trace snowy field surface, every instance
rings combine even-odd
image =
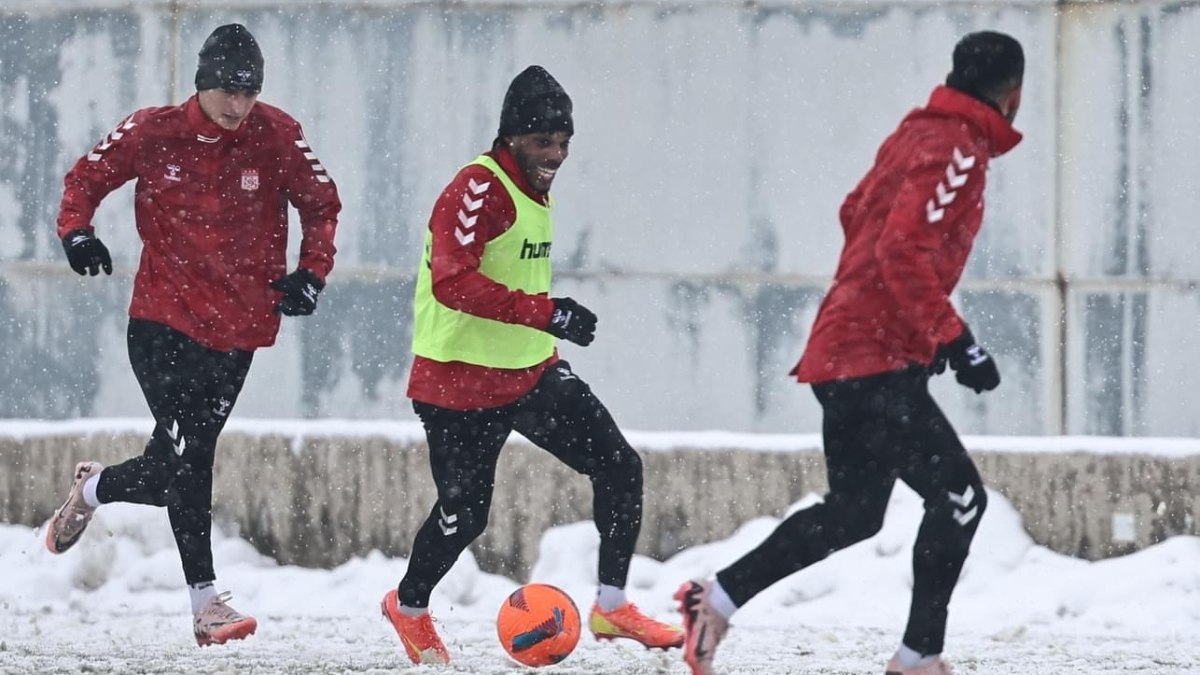
[[[231,605],[260,619],[259,632],[246,641],[199,649],[191,638],[187,597],[165,512],[147,507],[112,505],[102,508],[78,546],[61,557],[47,554],[37,529],[0,524],[0,673],[174,674],[515,673],[526,669],[510,661],[496,641],[492,617],[516,581],[483,573],[466,553],[433,595],[432,608],[454,660],[449,667],[412,666],[378,608],[379,599],[404,573],[405,561],[373,554],[328,571],[281,566],[255,552],[248,543],[228,531],[215,534],[218,587],[235,593]],[[960,675],[1200,674],[1200,538],[1178,537],[1131,556],[1093,563],[1060,556],[1031,543],[1009,503],[994,492],[952,606],[946,653]],[[740,610],[716,660],[721,673],[878,675],[900,636],[909,601],[911,544],[920,516],[919,499],[902,486],[895,493],[884,528],[878,535],[777,584]],[[729,539],[683,551],[666,562],[635,558],[629,585],[630,598],[655,616],[678,622],[670,594],[686,578],[709,575],[763,538],[778,521],[765,517],[747,523]],[[530,579],[564,587],[585,612],[594,592],[598,538],[590,522],[548,530]],[[586,631],[577,650],[549,673],[688,673],[677,652],[649,652],[631,644],[597,643]]]

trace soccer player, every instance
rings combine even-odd
[[[624,588],[642,517],[643,476],[641,459],[619,430],[607,409],[556,351],[557,338],[586,346],[593,341],[597,318],[590,310],[569,297],[551,297],[551,186],[566,159],[573,131],[572,102],[560,84],[543,68],[531,65],[512,80],[503,102],[498,133],[490,149],[460,170],[439,196],[428,224],[415,295],[414,357],[408,392],[426,433],[437,500],[417,533],[404,579],[384,596],[381,610],[397,632],[410,659],[416,663],[447,663],[451,657],[434,627],[428,607],[431,592],[466,547],[483,532],[488,518],[498,456],[513,429],[590,479],[594,488],[593,511],[600,538],[598,591],[589,626],[598,638],[629,638],[656,649],[681,646],[682,631],[643,615],[626,597]]]
[[[341,206],[336,187],[308,145],[298,123],[284,111],[256,100],[263,84],[264,60],[256,40],[243,25],[219,26],[202,45],[195,77],[196,93],[181,105],[140,109],[129,116],[69,170],[56,227],[71,267],[80,275],[113,272],[112,258],[90,223],[96,209],[107,193],[136,178],[135,223],[143,245],[129,312],[127,352],[156,424],[143,454],[108,468],[90,460],[77,464],[68,498],[46,524],[46,545],[52,553],[64,553],[78,541],[97,507],[105,503],[122,502],[166,506],[191,598],[194,634],[198,645],[219,644],[253,634],[258,623],[228,606],[229,593],[216,590],[211,546],[212,474],[217,439],[238,397],[256,349],[274,344],[282,315],[311,315],[334,260],[334,235]],[[297,270],[287,273],[287,203],[299,210],[303,234]]]
[[[810,384],[823,410],[823,437],[829,489],[822,502],[787,517],[765,541],[711,579],[688,581],[677,592],[687,637],[683,655],[695,675],[712,673],[713,656],[735,611],[773,583],[879,531],[897,477],[922,496],[926,511],[914,546],[912,604],[902,643],[886,666],[886,675],[949,675],[950,667],[941,656],[950,598],[986,504],[986,494],[975,465],[927,389],[930,374],[951,367],[959,383],[981,393],[999,385],[999,369],[949,302],[982,221],[985,178],[990,160],[1011,150],[1022,138],[1011,125],[1020,105],[1024,65],[1023,49],[1014,38],[994,31],[967,34],[953,50],[953,67],[944,86],[935,87],[927,106],[910,112],[880,147],[873,167],[846,198],[839,212],[845,240],[832,288],[821,305],[803,357],[791,374]]]

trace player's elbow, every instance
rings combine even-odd
[[[458,283],[456,278],[447,278],[446,279],[436,280],[432,283],[431,288],[432,294],[437,302],[449,308],[462,311],[466,304],[467,296],[462,289],[462,284]]]

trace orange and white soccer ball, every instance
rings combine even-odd
[[[528,584],[517,589],[501,605],[496,621],[497,633],[502,646],[513,659],[528,666],[537,667],[559,663],[572,653],[579,640],[581,625],[579,612],[572,599],[562,590],[548,584]]]

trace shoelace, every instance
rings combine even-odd
[[[437,621],[432,615],[431,613],[426,613],[417,618],[417,629],[427,637],[431,635],[436,637],[437,633],[435,625]]]
[[[626,606],[619,608],[610,614],[624,622],[628,622],[630,628],[634,628],[643,632],[654,628],[660,623],[642,613],[635,604],[629,602]]]
[[[412,638],[401,636],[408,646],[419,654],[423,661],[426,654],[432,653],[434,658],[439,659],[447,658],[443,651],[444,647],[434,625],[436,621],[429,612],[417,618]]]
[[[217,595],[215,599],[209,605],[202,614],[208,613],[213,623],[229,623],[238,621],[244,618],[241,614],[231,607],[226,604],[232,597],[231,591],[223,591]]]
[[[69,503],[64,516],[69,515],[78,520],[78,516],[86,516],[92,513],[95,509],[87,505],[84,499],[81,496],[79,499],[74,501],[74,503]]]

